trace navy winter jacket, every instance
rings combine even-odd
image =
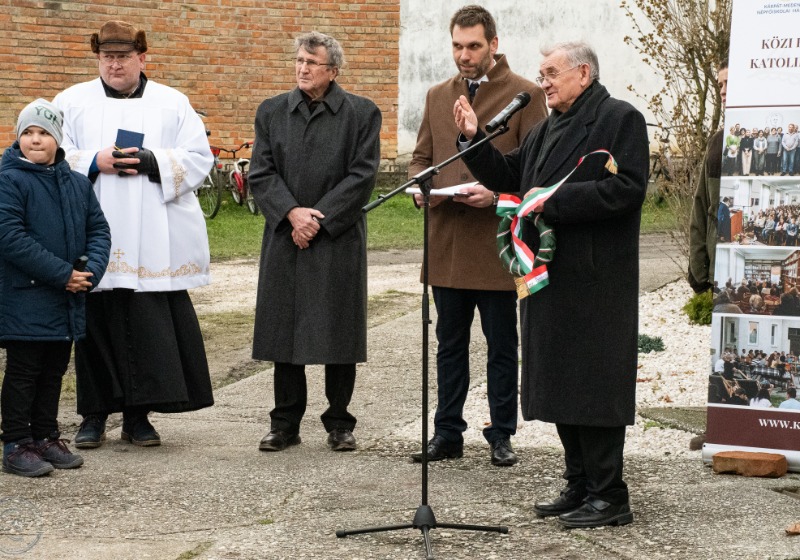
[[[95,287],[105,273],[110,251],[110,229],[88,179],[71,169],[65,160],[63,150],[58,150],[55,164],[51,166],[38,165],[24,159],[16,141],[3,155],[0,165],[0,340],[65,341],[81,339],[85,334],[85,292],[74,294],[65,289],[71,276],[74,261],[84,254],[89,258],[86,271],[94,273],[90,280]]]

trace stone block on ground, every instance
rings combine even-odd
[[[715,454],[712,459],[712,467],[715,472],[721,474],[737,474],[743,476],[776,478],[784,476],[788,469],[788,463],[786,457],[780,454],[759,452],[731,451],[723,451]]]

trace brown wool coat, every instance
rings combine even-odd
[[[475,208],[448,199],[430,210],[429,284],[433,286],[463,289],[494,290],[514,290],[513,277],[503,269],[496,248],[496,236],[499,219],[495,214],[495,207]],[[504,55],[497,55],[494,67],[486,74],[490,81],[481,83],[472,105],[482,127],[510,103],[516,94],[527,90],[531,95],[530,103],[510,119],[508,132],[494,139],[493,144],[504,153],[518,147],[531,127],[548,116],[545,97],[540,87],[512,72]],[[410,177],[431,166],[440,163],[457,152],[455,141],[458,134],[453,115],[453,106],[460,95],[468,96],[467,82],[458,75],[430,88],[427,94],[422,122],[408,172]],[[433,180],[433,188],[450,186],[476,180],[463,162],[459,160],[442,169]]]

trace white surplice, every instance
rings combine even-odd
[[[187,97],[176,90],[148,79],[142,98],[118,99],[107,97],[101,81],[97,79],[70,87],[56,96],[54,102],[64,113],[64,138],[62,146],[72,169],[86,175],[97,152],[114,144],[119,129],[144,133],[143,147],[152,151],[157,161],[162,184],[151,182],[145,174],[121,177],[115,174],[100,174],[94,185],[95,192],[111,228],[112,246],[108,269],[97,289],[125,288],[149,292],[182,290],[209,284],[209,250],[205,220],[194,191],[199,187],[213,164],[204,124],[191,106]]]

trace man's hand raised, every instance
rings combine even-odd
[[[471,140],[477,134],[478,122],[477,117],[471,107],[466,97],[462,95],[456,100],[453,111],[456,125],[467,140]]]

